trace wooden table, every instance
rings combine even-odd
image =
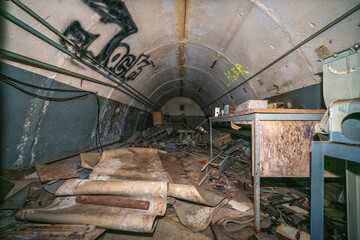
[[[224,116],[209,118],[210,128],[210,144],[211,158],[213,158],[212,135],[212,122],[231,122],[235,124],[252,125],[252,173],[254,184],[254,201],[255,223],[255,231],[260,233],[260,177],[310,177],[310,170],[311,142],[314,135],[314,127],[321,119],[326,110],[298,109],[249,109],[239,112]]]

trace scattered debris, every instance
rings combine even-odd
[[[253,233],[254,210],[253,204],[252,150],[248,135],[242,133],[249,130],[235,122],[228,126],[229,133],[213,129],[214,158],[210,159],[207,119],[193,129],[187,124],[185,116],[180,116],[177,123],[170,123],[165,121],[138,134],[119,146],[136,146],[105,151],[101,156],[97,153],[85,153],[80,155],[82,168],[77,170],[78,175],[76,179],[67,180],[60,174],[69,170],[59,169],[63,164],[36,164],[37,171],[30,175],[30,179],[13,181],[15,187],[8,193],[7,198],[12,195],[18,199],[26,199],[25,208],[17,213],[16,217],[23,220],[62,224],[66,223],[77,224],[88,224],[109,229],[151,233],[155,230],[159,216],[167,216],[159,221],[171,221],[173,227],[181,227],[193,235],[221,239],[236,239],[240,237],[258,239],[274,239],[278,236],[287,237],[285,232],[290,232],[290,239],[304,238],[309,230],[309,189],[302,186],[301,191],[285,185],[267,186],[262,184],[260,201],[261,213],[261,235]],[[325,220],[325,230],[346,237],[346,225],[345,216],[338,213],[344,209],[343,196],[344,184],[325,184],[325,213],[333,218]],[[21,185],[30,187],[29,196],[17,197]],[[19,224],[12,216],[6,216],[10,225],[9,229]],[[76,172],[74,168],[79,168],[79,162],[72,165],[71,171]],[[234,134],[233,129],[241,130],[241,135]],[[282,107],[280,103],[274,103],[271,107]],[[24,204],[15,206],[15,209],[21,209]],[[229,105],[227,111],[233,111]],[[64,225],[48,225],[55,227]]]
[[[277,233],[283,237],[288,238],[286,239],[306,240],[310,240],[310,234],[302,231],[298,229],[288,225],[284,223],[281,223],[276,229],[276,233]]]

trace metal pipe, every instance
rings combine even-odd
[[[0,56],[2,56],[6,59],[14,60],[14,59],[22,63],[25,63],[29,65],[33,66],[50,71],[59,73],[84,80],[98,84],[113,88],[122,92],[125,94],[128,94],[116,86],[87,76],[70,71],[47,63],[41,62],[37,60],[29,58],[25,56],[20,55],[0,48]]]
[[[307,38],[292,48],[275,60],[266,66],[246,80],[233,88],[222,95],[202,108],[202,110],[203,110],[219,100],[223,97],[225,96],[239,87],[250,81],[252,79],[284,58],[302,46],[322,33],[338,23],[344,19],[360,9],[360,3],[353,8],[348,11],[325,26],[318,31],[311,35]]]
[[[4,10],[0,8],[0,13],[3,17],[17,25],[37,37],[56,48],[64,53],[68,55],[72,58],[75,59],[86,66],[100,74],[121,87],[126,90],[129,94],[126,94],[129,96],[133,98],[137,101],[147,106],[152,109],[158,110],[158,108],[151,105],[139,98],[130,90],[122,84],[119,82],[110,77],[105,73],[93,66],[89,63],[85,61],[84,61],[74,54],[62,46],[55,42],[36,30],[15,17]]]
[[[215,159],[221,155],[224,151],[221,152],[217,155],[204,165],[202,169],[200,170],[203,171],[204,171],[208,165],[212,163]]]
[[[148,210],[150,205],[150,202],[141,200],[129,199],[111,196],[93,195],[79,195],[75,197],[75,202],[79,203],[92,204],[97,205],[110,206],[135,209]]]
[[[42,18],[19,0],[11,0],[11,1],[31,16],[38,21],[57,35],[62,39],[65,41],[80,52],[90,60],[97,64],[97,65],[105,70],[114,77],[121,81],[127,86],[133,90],[149,102],[156,107],[160,108],[157,104],[153,102],[138,91],[130,85],[125,82],[121,79],[113,72],[105,66],[103,65],[89,54],[85,51],[79,47],[72,41],[59,31],[50,24],[44,19]]]

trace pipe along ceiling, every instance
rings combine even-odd
[[[186,97],[192,99],[208,114],[213,113],[213,107],[228,104],[236,105],[249,99],[264,99],[318,83],[322,80],[316,74],[322,70],[315,50],[323,44],[332,52],[339,51],[355,43],[359,36],[359,14],[354,14],[359,8],[359,1],[299,1],[290,5],[285,1],[197,1],[185,0],[171,1],[167,0],[147,1],[88,0],[78,1],[67,0],[43,2],[31,0],[24,1],[14,0],[5,3],[1,15],[6,21],[3,43],[7,51],[29,57],[119,87],[115,88],[88,82],[81,87],[79,80],[51,72],[41,73],[58,81],[91,91],[95,90],[102,96],[149,111],[158,109],[165,103],[175,97]]]
[[[65,85],[97,94],[101,97],[147,112],[159,110],[166,103],[175,97],[186,97],[197,103],[206,115],[212,115],[215,106],[236,105],[250,99],[266,99],[311,86],[321,84],[322,64],[318,61],[326,53],[335,53],[351,46],[359,40],[360,32],[359,0],[339,1],[335,0],[295,1],[290,4],[286,1],[240,0],[217,1],[207,0],[155,0],[151,1],[139,0],[66,0],[50,1],[26,0],[1,1],[0,19],[1,29],[0,56],[2,62],[23,70],[48,78]],[[2,79],[10,80],[3,74]]]

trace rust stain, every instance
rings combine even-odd
[[[178,41],[181,42],[178,46],[178,52],[177,50],[178,58],[179,74],[181,79],[180,82],[180,96],[183,96],[183,89],[185,74],[184,67],[183,67],[185,63],[185,43],[182,41],[185,41],[187,37],[188,28],[188,24],[190,13],[191,0],[178,0],[177,3],[176,9],[177,13],[177,20],[176,24],[177,28],[177,33]]]
[[[43,182],[60,179],[67,179],[71,178],[80,177],[79,176],[75,169],[65,164],[45,164],[35,163],[34,165],[40,178],[40,181]]]
[[[262,131],[260,138],[262,152],[260,153],[261,167],[261,176],[272,177],[272,176],[293,177],[308,177],[310,174],[310,154],[311,142],[314,135],[314,127],[319,121],[263,121],[259,124]]]
[[[108,206],[112,206],[126,208],[138,209],[147,210],[149,209],[150,203],[151,202],[147,201],[132,199],[122,198],[110,196],[96,195],[77,195],[75,201],[78,203],[90,204]]]

